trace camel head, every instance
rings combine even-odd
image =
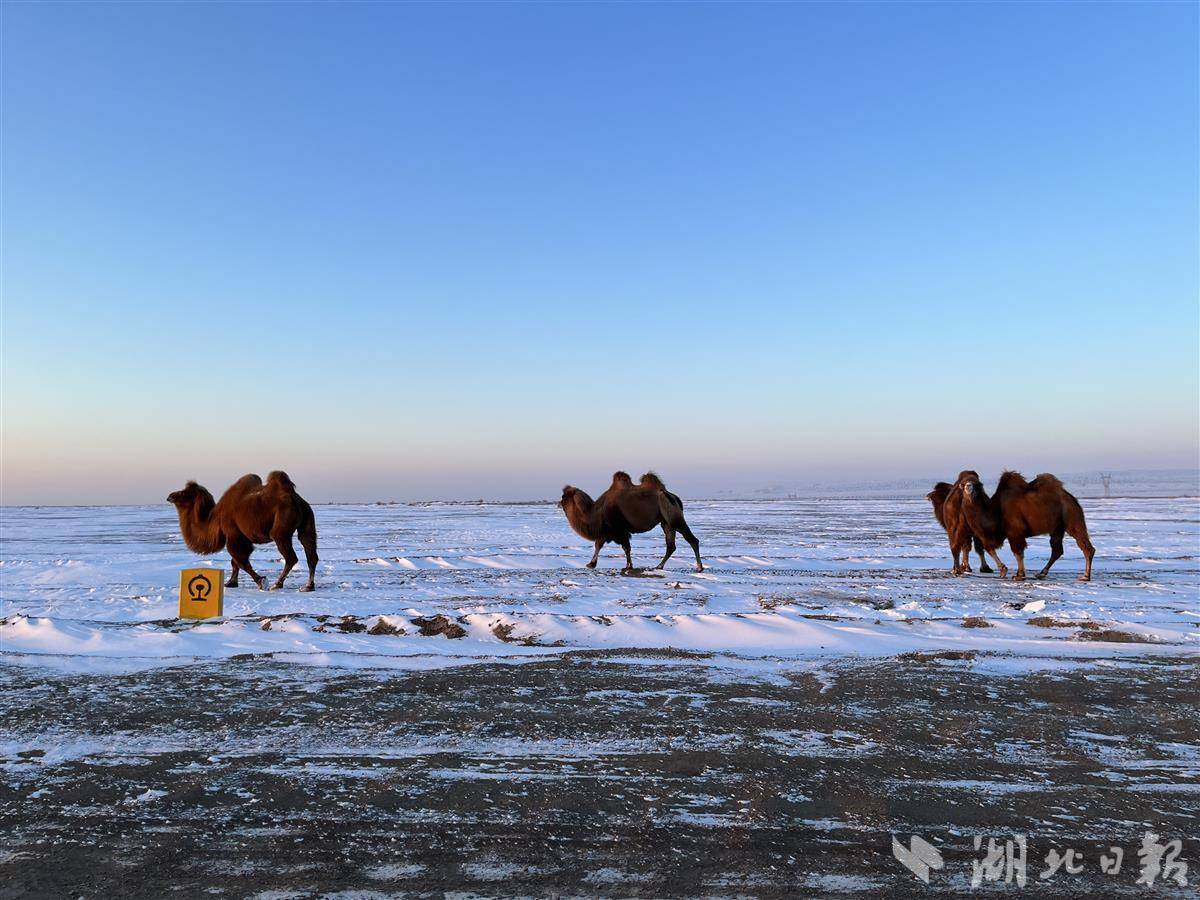
[[[188,481],[183,489],[169,494],[166,499],[170,503],[178,507],[190,506],[198,495],[200,487],[195,481]]]
[[[571,485],[566,485],[563,489],[561,500],[558,505],[563,511],[573,531],[588,540],[595,540],[598,535],[597,525],[593,520],[593,513],[596,512],[595,504],[591,497],[583,491]]]
[[[172,493],[168,495],[167,501],[180,510],[188,509],[195,505],[198,501],[205,500],[210,504],[212,503],[212,495],[195,481],[188,481],[183,489]]]
[[[225,538],[220,529],[217,517],[213,515],[215,504],[213,497],[205,488],[194,481],[188,481],[182,490],[171,493],[166,499],[176,508],[185,544],[194,552],[204,554],[213,553],[225,546]]]
[[[988,498],[978,474],[972,471],[964,471],[956,483],[956,485],[963,493],[964,502],[973,504],[985,502]]]
[[[567,484],[563,489],[562,496],[558,505],[570,517],[573,511],[586,515],[590,513],[596,502],[585,492],[578,488]]]
[[[933,506],[938,507],[942,505],[954,486],[944,482],[938,482],[932,491],[927,494],[926,498]]]

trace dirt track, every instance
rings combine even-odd
[[[958,892],[970,886],[974,835],[1028,835],[1028,885],[1043,895],[1150,894],[1138,884],[1137,848],[1146,829],[1183,840],[1192,890],[1200,879],[1200,668],[1184,661],[1009,676],[977,673],[960,661],[845,664],[811,672],[793,666],[768,677],[685,655],[580,654],[515,665],[485,665],[421,672],[359,672],[244,660],[118,676],[55,675],[5,667],[0,726],[5,762],[0,795],[0,897],[81,896],[306,896],[352,889],[394,894],[766,895],[929,893],[892,855],[892,836],[922,835],[942,851],[946,868],[932,873],[932,888]],[[1049,850],[1071,847],[1083,855],[1084,871],[1037,883]],[[1125,848],[1122,872],[1104,876],[1097,860],[1112,844]]]

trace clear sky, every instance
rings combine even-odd
[[[1200,302],[1198,298],[1198,17],[1195,3],[818,4],[3,4],[3,502],[158,502],[190,476],[218,491],[244,472],[286,468],[309,500],[556,496],[564,480],[598,491],[614,468],[657,469],[685,495],[791,480],[953,475],[962,467],[1040,471],[1195,466],[1200,448]]]

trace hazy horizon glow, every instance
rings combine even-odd
[[[688,495],[780,481],[951,475],[960,469],[1046,471],[1197,467],[1200,456],[1200,179],[1197,8],[1194,4],[563,5],[6,4],[2,27],[3,271],[0,498],[5,504],[156,502],[193,477],[217,493],[244,472],[285,468],[311,501],[554,497],[564,481],[599,490],[613,469],[656,470]]]

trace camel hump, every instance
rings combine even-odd
[[[665,485],[658,475],[652,471],[642,474],[640,481],[640,486],[647,488],[651,488],[661,491],[666,491]]]
[[[618,470],[619,471],[614,472],[612,478],[612,483],[614,486],[627,487],[632,487],[633,482],[631,476],[626,472]]]
[[[223,505],[233,501],[234,498],[242,497],[259,488],[263,485],[263,481],[258,475],[251,473],[242,476],[227,489],[222,496],[221,501]]]
[[[1030,488],[1040,487],[1045,488],[1063,489],[1064,485],[1055,475],[1048,473],[1041,473],[1029,484]]]
[[[1018,472],[1011,470],[1006,470],[1000,477],[997,487],[997,491],[1006,489],[1025,488],[1030,487],[1023,475]]]
[[[280,470],[276,470],[268,473],[267,482],[268,485],[275,485],[286,491],[295,493],[295,484],[286,473]]]
[[[233,487],[248,488],[263,486],[263,480],[256,474],[250,473],[243,476],[236,481]]]

